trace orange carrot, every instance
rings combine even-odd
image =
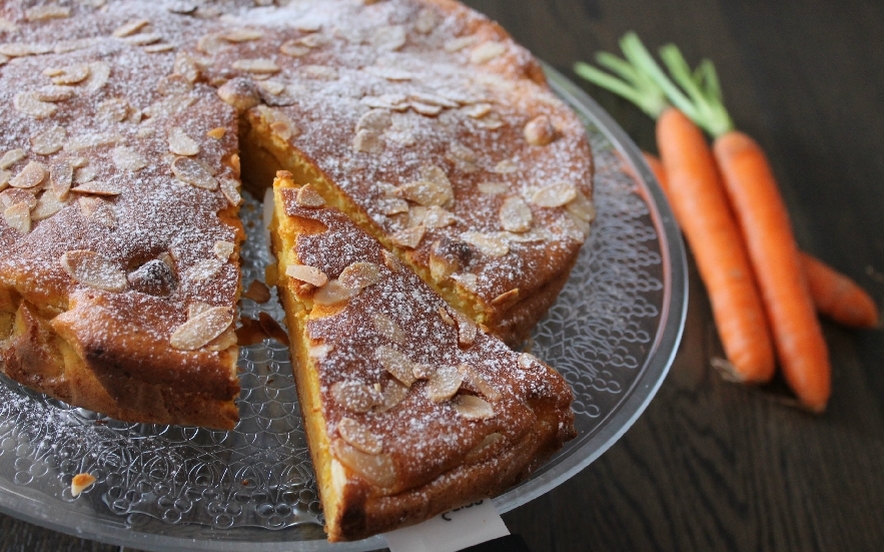
[[[875,328],[879,322],[879,314],[877,305],[869,294],[851,279],[807,253],[800,252],[801,262],[815,308],[818,312],[843,325],[854,328]],[[648,152],[643,152],[645,159],[667,196],[669,195],[668,180],[663,166],[659,158]]]
[[[710,300],[716,325],[728,360],[733,364],[736,379],[748,382],[765,382],[771,378],[775,367],[774,354],[765,313],[739,229],[733,217],[711,152],[702,131],[680,111],[669,107],[658,117],[656,129],[658,146],[668,182],[668,197],[695,259]]]
[[[818,413],[824,410],[831,392],[830,369],[826,345],[804,274],[788,214],[766,157],[756,142],[742,132],[731,130],[718,136],[712,146],[727,193],[741,229],[770,321],[782,371],[791,388],[806,407]]]
[[[877,326],[879,321],[878,307],[870,295],[862,288],[852,280],[821,261],[804,252],[800,256],[803,268],[816,309],[833,320],[848,327],[863,328],[873,328]]]

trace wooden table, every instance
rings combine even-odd
[[[524,536],[534,551],[747,550],[872,550],[884,547],[884,341],[880,330],[855,332],[827,322],[824,327],[832,361],[834,391],[826,414],[811,416],[784,403],[782,388],[752,389],[725,381],[710,367],[710,360],[721,354],[705,291],[690,260],[690,305],[683,341],[669,375],[654,401],[632,429],[593,465],[548,494],[503,516],[510,529]],[[613,50],[622,33],[634,28],[650,47],[675,41],[693,64],[703,55],[715,60],[733,119],[764,146],[778,177],[800,246],[854,278],[884,303],[884,38],[884,4],[865,0],[785,0],[780,2],[724,0],[543,0],[474,0],[467,2],[497,20],[534,53],[567,74],[574,60],[589,60],[598,49]],[[120,549],[45,530],[0,514],[0,551],[110,551]],[[654,150],[653,125],[645,116],[623,101],[584,83],[585,87],[643,148]]]

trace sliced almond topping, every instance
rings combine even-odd
[[[491,301],[492,304],[497,306],[501,305],[514,303],[518,299],[519,295],[519,288],[514,288],[500,294]]]
[[[188,269],[185,274],[186,279],[195,282],[201,282],[213,278],[220,272],[223,267],[223,263],[218,259],[213,257],[199,261]]]
[[[525,201],[518,197],[513,196],[506,199],[502,205],[499,212],[499,219],[503,229],[510,232],[521,233],[530,230],[532,223],[532,214],[530,208]]]
[[[196,187],[209,190],[217,190],[219,186],[218,180],[210,173],[204,165],[193,159],[188,157],[177,157],[171,165],[171,170],[178,180]]]
[[[409,211],[409,226],[413,226],[422,225],[429,229],[434,229],[443,228],[451,225],[456,222],[456,218],[454,214],[441,207],[433,205],[429,207],[424,207],[419,205],[412,207]]]
[[[144,47],[143,50],[147,53],[155,53],[166,52],[174,50],[174,46],[170,44],[164,43],[156,43]]]
[[[474,35],[469,35],[460,37],[447,41],[444,45],[444,49],[448,52],[457,52],[478,42],[479,37]]]
[[[190,93],[193,89],[193,84],[184,77],[180,75],[173,74],[162,77],[159,81],[156,89],[161,95],[168,96],[184,95]]]
[[[35,208],[37,204],[37,199],[33,191],[23,189],[11,188],[0,193],[0,203],[5,208],[20,203],[25,203],[28,207],[29,210]]]
[[[232,325],[234,318],[234,310],[230,307],[211,307],[177,327],[170,337],[170,345],[174,348],[182,350],[195,350],[201,348],[220,335]]]
[[[176,155],[187,156],[193,156],[198,154],[200,150],[199,144],[193,139],[185,133],[185,131],[179,127],[174,127],[169,131],[168,142],[170,151]]]
[[[66,128],[59,126],[53,126],[36,134],[31,137],[31,150],[40,155],[49,155],[62,149],[67,133]]]
[[[421,34],[429,34],[437,27],[440,22],[440,17],[434,9],[430,8],[423,8],[417,15],[414,26],[416,31]]]
[[[181,76],[191,84],[196,82],[200,76],[200,68],[196,61],[193,57],[184,52],[180,52],[176,56],[173,68],[174,73]]]
[[[393,243],[402,247],[413,249],[417,248],[420,243],[421,242],[426,231],[426,226],[418,226],[408,228],[398,231],[391,235],[391,239]]]
[[[456,321],[452,317],[447,308],[443,307],[439,307],[438,313],[443,322],[447,325],[452,326],[456,326]]]
[[[321,287],[328,283],[328,276],[318,268],[306,265],[294,264],[286,267],[286,275],[292,278],[312,285],[316,287]]]
[[[111,98],[100,103],[97,108],[97,113],[98,117],[107,121],[120,122],[124,121],[129,116],[130,108],[128,103],[125,99],[119,98]]]
[[[92,182],[98,174],[98,170],[95,166],[88,165],[81,167],[77,168],[74,172],[74,184],[83,184]]]
[[[458,415],[468,420],[481,420],[490,418],[494,416],[494,411],[493,407],[490,403],[479,397],[472,395],[461,394],[456,397],[453,402],[453,406]]]
[[[524,369],[528,369],[532,367],[540,364],[539,360],[535,357],[529,353],[523,352],[519,354],[517,362],[520,368]]]
[[[25,158],[26,154],[25,150],[18,148],[7,151],[2,155],[4,156],[0,156],[0,169],[7,169],[19,161]]]
[[[415,379],[413,368],[414,364],[406,355],[395,349],[386,345],[381,345],[375,351],[375,359],[379,361],[385,370],[403,384],[409,387],[414,383]]]
[[[395,192],[398,196],[423,206],[444,206],[450,203],[453,199],[453,190],[446,176],[446,182],[433,181],[423,180],[411,182],[397,187]]]
[[[207,131],[206,135],[211,138],[218,140],[222,139],[226,133],[226,129],[223,127],[217,127]]]
[[[302,57],[310,52],[311,48],[301,42],[301,39],[290,39],[283,43],[279,48],[281,53],[288,56],[297,58],[298,57]]]
[[[525,126],[523,132],[525,138],[528,143],[535,146],[545,146],[552,142],[556,136],[556,131],[549,119],[545,114],[531,119]]]
[[[71,187],[74,169],[70,162],[65,160],[59,160],[53,162],[50,166],[50,188],[58,199],[65,200]]]
[[[378,209],[385,215],[389,216],[402,213],[409,213],[409,204],[406,200],[398,198],[383,198],[378,200],[377,205]],[[409,226],[413,226],[410,223]]]
[[[549,208],[559,207],[568,203],[575,199],[577,191],[574,185],[568,182],[560,182],[537,189],[530,201],[537,206]]]
[[[110,66],[107,62],[100,61],[88,63],[90,72],[88,78],[80,84],[87,94],[91,94],[103,88],[109,79],[111,70]]]
[[[347,300],[354,295],[357,290],[343,285],[337,280],[331,280],[322,287],[314,294],[313,299],[314,303],[321,305],[333,305]]]
[[[382,397],[381,403],[375,406],[373,410],[376,412],[385,412],[395,407],[407,397],[410,388],[402,384],[394,378],[388,378],[381,391]]]
[[[45,168],[41,163],[35,161],[31,161],[14,177],[9,182],[9,186],[16,188],[30,189],[38,186],[43,183],[47,175]]]
[[[63,208],[66,203],[58,199],[53,191],[50,189],[43,192],[37,201],[36,205],[31,212],[30,216],[32,221],[39,221],[49,218],[54,215]]]
[[[589,223],[595,219],[596,214],[596,210],[592,201],[587,198],[588,197],[578,190],[573,200],[566,205],[566,210],[580,220]]]
[[[383,25],[385,26],[376,27],[370,40],[371,44],[379,50],[394,51],[401,49],[406,44],[407,38],[407,29],[402,25]]]
[[[114,37],[121,38],[130,36],[136,33],[150,23],[148,19],[136,19],[128,22],[116,29],[112,34]]]
[[[509,159],[505,159],[497,163],[491,171],[498,174],[510,174],[518,171],[518,165],[514,161]]]
[[[377,283],[381,280],[380,268],[377,264],[363,261],[357,261],[349,265],[343,269],[338,278],[340,284],[355,290],[359,290]]]
[[[88,473],[78,473],[72,478],[70,490],[73,497],[77,497],[90,486],[95,483],[96,479],[94,476]]]
[[[404,345],[406,340],[406,336],[403,330],[395,320],[385,314],[376,312],[371,316],[374,327],[380,335],[400,345]]]
[[[501,397],[500,392],[494,387],[476,370],[472,367],[466,364],[461,364],[457,368],[466,383],[473,391],[477,392],[491,401],[498,401]]]
[[[225,40],[232,43],[240,43],[259,40],[266,32],[258,29],[238,28],[224,33],[221,37]]]
[[[398,477],[396,468],[391,456],[384,453],[374,455],[365,453],[348,444],[342,439],[334,439],[331,447],[333,456],[342,464],[372,485],[382,488],[392,488],[397,482]]]
[[[121,194],[121,190],[113,184],[94,180],[80,184],[70,189],[70,192],[82,194],[87,194],[101,196],[116,196]]]
[[[491,257],[501,257],[509,254],[509,244],[496,233],[470,232],[465,232],[460,235],[462,240],[476,247],[482,253]]]
[[[119,292],[125,290],[127,286],[126,273],[118,266],[98,253],[88,250],[73,250],[62,254],[60,261],[62,266],[71,277],[78,283],[98,289],[114,292]]]
[[[286,91],[286,84],[277,80],[268,80],[257,83],[257,86],[269,94],[274,96],[278,96]]]
[[[76,152],[85,149],[94,148],[111,145],[115,145],[124,141],[123,135],[111,132],[106,133],[93,133],[76,136],[66,141],[63,149],[67,152]]]
[[[88,64],[82,63],[59,67],[51,67],[44,70],[43,74],[50,77],[53,84],[60,85],[72,85],[80,83],[89,77],[90,69]]]
[[[188,319],[193,318],[213,307],[208,303],[201,301],[195,301],[189,304],[188,303],[187,313]]]
[[[478,335],[478,328],[474,321],[456,309],[449,309],[449,313],[455,321],[458,329],[458,342],[460,346],[468,347],[474,343]]]
[[[45,118],[54,115],[57,111],[57,106],[52,103],[41,100],[39,92],[29,91],[21,91],[16,94],[13,101],[14,107],[19,111],[27,115],[37,118]]]
[[[124,41],[133,46],[146,46],[162,41],[162,36],[153,32],[144,32],[129,35],[123,38]]]
[[[31,225],[30,207],[25,203],[16,203],[6,208],[3,213],[4,219],[8,226],[17,230],[23,234],[30,233]]]
[[[442,112],[443,108],[441,106],[435,105],[426,104],[412,99],[409,103],[410,107],[416,112],[429,117],[433,117],[437,115]]]
[[[264,58],[257,58],[253,59],[243,59],[235,61],[232,65],[234,69],[250,73],[263,74],[273,74],[279,72],[280,68],[272,59]]]
[[[362,153],[381,153],[385,147],[383,139],[379,133],[365,129],[362,129],[357,131],[353,139],[352,146],[353,150]]]
[[[46,5],[33,7],[26,10],[25,14],[27,21],[42,21],[52,19],[61,19],[69,17],[71,13],[70,8],[65,6],[61,6],[56,4],[48,4]]]
[[[228,261],[233,254],[235,250],[235,244],[232,242],[219,240],[214,243],[213,250],[214,254],[222,261]]]
[[[310,208],[317,208],[325,205],[325,201],[323,198],[315,189],[311,184],[306,184],[299,189],[296,198],[296,203],[300,206]]]
[[[370,385],[356,381],[340,381],[332,385],[331,390],[331,397],[336,403],[351,412],[358,413],[363,413],[367,412],[377,405],[381,404],[383,399],[380,392]]]
[[[471,64],[484,64],[496,58],[505,53],[507,49],[505,45],[499,42],[489,41],[481,44],[472,50],[470,57]]]
[[[131,148],[126,146],[118,146],[112,151],[111,156],[114,164],[118,170],[135,172],[145,168],[148,164],[147,159]]]
[[[510,188],[507,184],[502,183],[498,182],[481,182],[476,186],[480,193],[487,195],[500,195],[508,192]]]
[[[221,178],[219,181],[219,185],[222,193],[231,205],[238,206],[242,201],[242,197],[239,191],[239,183],[235,180],[231,178]]]
[[[99,197],[95,196],[86,196],[78,199],[78,205],[81,212],[84,217],[94,221],[108,228],[114,228],[116,225],[116,217],[113,210],[107,202]]]
[[[476,119],[480,119],[491,113],[492,108],[491,104],[482,102],[468,106],[465,110],[466,114],[470,117]]]
[[[476,446],[468,452],[464,458],[464,463],[469,464],[484,461],[494,454],[499,447],[505,442],[505,438],[500,432],[495,432],[488,435]]]
[[[383,251],[384,264],[393,272],[398,273],[402,268],[402,264],[400,260],[392,253],[385,249]]]
[[[351,418],[345,417],[338,422],[337,431],[341,438],[349,444],[359,450],[367,454],[375,455],[380,454],[383,450],[383,442],[378,436],[371,432],[369,428],[355,420]]]
[[[356,131],[362,130],[366,130],[379,133],[390,127],[392,123],[392,118],[389,111],[384,109],[371,109],[362,115],[358,121],[356,127]]]
[[[443,402],[453,397],[460,388],[463,378],[460,372],[454,366],[446,365],[438,367],[429,378],[426,388],[426,393],[428,398],[435,403]]]
[[[8,184],[12,177],[12,173],[9,171],[0,169],[0,192],[8,187]]]

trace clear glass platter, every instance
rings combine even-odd
[[[286,347],[270,340],[242,350],[240,361],[242,371],[241,422],[230,432],[199,428],[122,423],[46,398],[0,376],[0,511],[27,521],[81,537],[146,550],[236,551],[365,551],[387,547],[382,537],[334,545],[325,540],[314,476],[306,446]],[[678,229],[660,190],[630,139],[594,101],[555,70],[546,68],[552,88],[583,117],[592,143],[596,162],[595,197],[598,217],[563,293],[532,336],[531,351],[559,370],[574,388],[577,436],[528,480],[492,500],[499,512],[507,512],[558,486],[592,462],[620,438],[644,410],[665,378],[681,337],[687,305],[687,278],[685,255]],[[261,278],[269,256],[256,202],[243,209],[250,243],[244,253],[243,284]],[[243,298],[242,314],[256,318],[262,309],[282,321],[282,312],[275,299],[262,305]],[[70,492],[71,478],[82,471],[97,476],[96,483],[75,499]]]

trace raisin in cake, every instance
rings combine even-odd
[[[352,540],[417,522],[468,502],[495,495],[515,484],[574,435],[571,388],[556,372],[527,353],[516,353],[445,302],[406,266],[336,209],[326,207],[323,198],[308,184],[299,189],[283,171],[275,186],[274,246],[279,260],[280,292],[286,309],[294,356],[296,381],[330,540]]]

